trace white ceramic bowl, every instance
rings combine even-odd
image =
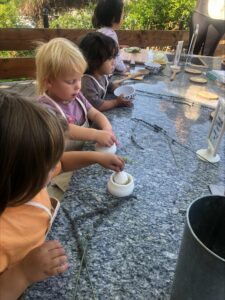
[[[114,172],[110,177],[110,178],[107,184],[108,191],[113,195],[117,197],[123,197],[128,196],[133,192],[134,186],[134,181],[133,177],[129,174],[127,172],[128,180],[129,180],[127,184],[123,185],[115,183],[114,179],[114,175],[117,174]]]
[[[114,90],[114,95],[118,97],[118,95],[119,97],[122,93],[125,99],[126,98],[128,100],[134,100],[135,96],[135,90],[132,86],[128,85],[123,85],[125,86],[121,86]]]
[[[110,147],[105,147],[98,145],[100,144],[95,144],[95,151],[100,152],[110,153],[115,154],[117,150],[117,147],[115,143]]]

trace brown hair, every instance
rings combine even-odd
[[[64,150],[64,134],[62,126],[55,116],[46,110],[37,103],[32,102],[15,93],[4,92],[0,91],[0,155],[1,159],[0,168],[0,213],[2,213],[7,206],[13,206],[22,204],[30,200],[43,188],[46,183],[47,178],[50,171],[58,162]]]
[[[92,24],[94,28],[108,27],[112,27],[114,22],[115,23],[120,23],[123,11],[124,5],[123,0],[99,0],[94,10],[94,13],[92,17]]]
[[[114,58],[118,55],[118,47],[115,41],[110,37],[102,33],[98,32],[89,32],[82,38],[79,44],[79,46],[85,57],[87,62],[88,62],[88,68],[86,72],[92,74],[101,67],[104,62],[109,59]]]

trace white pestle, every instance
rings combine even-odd
[[[124,185],[128,183],[128,176],[126,172],[122,171],[121,172],[117,172],[114,176],[113,178],[115,183],[122,185]]]

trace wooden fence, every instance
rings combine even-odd
[[[66,29],[44,29],[4,28],[0,30],[0,51],[9,51],[30,50],[35,49],[38,41],[47,41],[55,37],[64,37],[76,43],[84,35],[92,30]],[[152,46],[161,48],[166,46],[175,47],[178,40],[184,40],[184,44],[187,48],[189,35],[188,31],[176,31],[142,30],[138,31],[124,30],[119,30],[117,33],[121,45],[138,46],[143,48]],[[34,57],[24,57],[6,58],[0,57],[0,79],[19,78],[35,78],[35,64]],[[225,42],[223,39],[222,42],[217,48],[216,55],[220,55],[224,54]]]

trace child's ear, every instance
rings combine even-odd
[[[44,82],[46,89],[48,89],[52,87],[52,80],[50,78],[46,78],[45,77]]]

